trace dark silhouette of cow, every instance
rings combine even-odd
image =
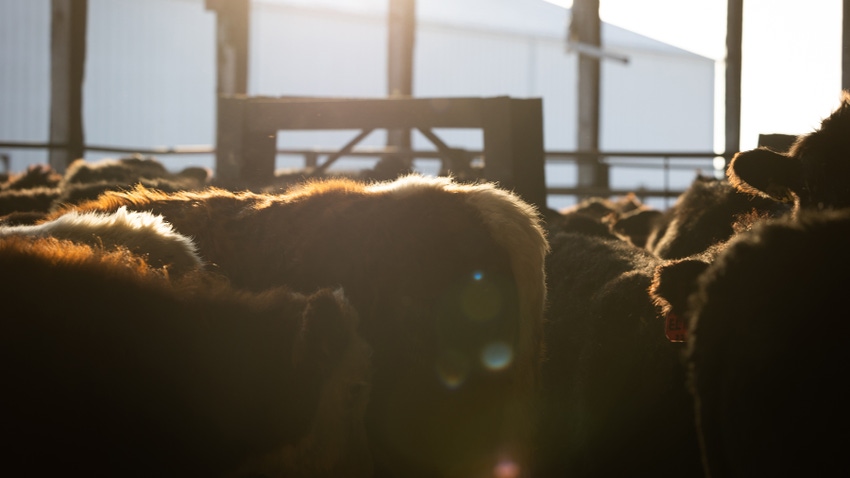
[[[0,290],[4,310],[0,316],[0,370],[5,388],[0,401],[3,417],[1,455],[6,473],[15,476],[86,476],[101,477],[372,476],[363,422],[370,377],[370,350],[356,332],[357,315],[339,290],[322,289],[304,296],[279,287],[256,293],[237,290],[220,277],[200,271],[174,279],[123,248],[101,248],[53,238],[10,236],[0,239],[0,269],[7,279]]]
[[[850,209],[817,211],[808,209],[800,210],[797,217],[764,221],[731,239],[712,261],[683,261],[670,265],[658,277],[662,283],[656,291],[689,321],[687,359],[706,476],[711,477],[793,476],[839,476],[846,471],[844,452],[850,444],[845,432],[850,422],[846,404],[850,394],[841,379],[848,370],[846,355],[850,333],[844,292],[850,284],[844,272],[850,265]]]
[[[534,425],[533,400],[537,390],[545,292],[544,259],[549,247],[537,211],[514,194],[488,183],[460,184],[449,178],[409,175],[390,182],[368,184],[344,179],[312,180],[279,194],[229,191],[213,188],[202,191],[167,194],[142,188],[126,192],[106,192],[98,200],[79,204],[76,210],[113,211],[121,207],[161,214],[179,233],[192,237],[208,267],[223,274],[238,287],[258,291],[281,284],[303,292],[340,285],[361,316],[360,331],[374,349],[374,381],[366,420],[378,476],[475,476],[505,469],[528,474],[531,451],[528,446]]]
[[[701,477],[702,472],[692,402],[687,390],[681,356],[683,344],[672,342],[666,337],[665,322],[647,292],[655,270],[662,260],[625,239],[586,232],[561,232],[550,239],[551,252],[547,259],[548,303],[547,309],[539,427],[535,443],[539,462],[535,467],[541,477],[612,477],[616,476]]]
[[[799,208],[812,209],[841,208],[850,206],[850,92],[844,91],[841,97],[841,103],[829,116],[822,121],[819,129],[808,134],[799,136],[787,152],[779,152],[764,147],[735,154],[726,173],[730,181],[739,190],[792,204]]]
[[[678,259],[701,253],[716,244],[724,242],[737,233],[748,228],[756,221],[771,217],[778,217],[789,213],[791,208],[781,202],[736,189],[730,181],[706,176],[698,175],[685,192],[680,195],[675,204],[663,212],[661,216],[655,219],[654,226],[647,239],[646,248],[663,259]]]

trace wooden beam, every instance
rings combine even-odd
[[[415,38],[416,18],[415,12],[416,4],[415,0],[389,0],[388,25],[388,96],[408,97],[412,95],[413,83],[413,58]]]
[[[542,99],[532,99],[518,100],[505,97],[497,97],[481,102],[481,125],[484,135],[484,177],[488,180],[498,182],[500,186],[512,190],[521,196],[527,202],[537,205],[541,210],[547,206],[547,195],[545,183],[545,157],[543,131]]]
[[[580,151],[599,151],[600,99],[601,70],[599,57],[578,51],[578,121],[577,146]],[[599,15],[599,0],[573,0],[572,15],[569,29],[568,40],[574,44],[585,45],[593,49],[601,50],[601,23]],[[578,169],[578,182],[580,186],[607,188],[609,184],[608,166],[599,160],[598,156],[581,158],[577,165]]]
[[[411,97],[413,93],[413,63],[416,23],[416,0],[389,0],[388,23],[388,32],[387,81],[389,97]],[[402,150],[409,150],[411,146],[411,131],[407,129],[389,129],[387,133],[387,146],[394,146]]]
[[[88,0],[52,0],[51,27],[51,85],[49,142],[58,146],[49,148],[49,164],[59,172],[64,172],[66,168],[73,160],[84,157],[83,100],[83,86],[86,50],[87,10]]]
[[[740,150],[741,102],[742,39],[743,21],[743,0],[727,0],[727,19],[725,75],[725,151],[724,155],[727,165],[735,153]]]
[[[484,179],[496,181],[504,188],[513,190],[526,200],[541,207],[546,207],[545,162],[542,102],[540,98],[518,99],[506,97],[478,98],[318,98],[296,97],[292,98],[246,97],[221,97],[222,114],[218,121],[219,142],[216,153],[216,173],[219,184],[229,188],[267,183],[274,176],[275,139],[279,131],[294,130],[335,130],[358,129],[362,130],[402,128],[410,129],[455,128],[478,128],[482,130],[484,141]]]
[[[230,95],[247,94],[250,18],[250,0],[206,0],[206,9],[216,11],[217,79],[216,86],[218,94]]]
[[[842,68],[841,87],[845,90],[850,90],[850,0],[842,0]]]
[[[219,181],[250,176],[250,172],[243,171],[240,159],[242,154],[242,124],[243,104],[237,101],[229,101],[225,98],[247,95],[250,16],[250,0],[205,0],[206,9],[216,13],[216,161],[215,176]],[[272,158],[272,167],[274,167],[274,158]]]

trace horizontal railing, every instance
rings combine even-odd
[[[556,164],[591,164],[595,161],[600,160],[610,167],[640,168],[661,170],[663,174],[662,186],[658,188],[624,189],[588,186],[547,185],[546,195],[560,195],[585,197],[598,196],[602,197],[617,196],[634,193],[641,197],[651,197],[672,198],[681,194],[683,190],[670,187],[669,173],[674,170],[701,169],[694,167],[690,160],[715,160],[727,157],[723,153],[684,151],[575,151],[553,150],[544,152],[547,165]],[[215,154],[215,147],[208,145],[187,145],[134,148],[90,144],[85,146],[86,151],[126,154],[139,154],[152,156],[167,155],[179,155]],[[432,159],[443,158],[438,150],[402,150],[392,147],[379,147],[359,147],[346,153],[346,157],[377,158],[393,155],[411,158]],[[304,166],[316,166],[322,157],[330,157],[338,153],[338,149],[330,148],[278,148],[277,155],[302,156]],[[40,149],[63,148],[64,144],[58,144],[31,142],[7,142],[0,142],[0,148],[13,149]],[[483,152],[479,150],[456,150],[467,154],[470,160],[482,157]],[[8,159],[4,163],[8,171]]]

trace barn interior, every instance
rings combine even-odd
[[[722,58],[712,58],[605,21],[602,0],[361,0],[155,0],[40,0],[0,5],[0,28],[16,41],[45,33],[37,45],[7,43],[0,51],[11,71],[0,78],[0,204],[0,298],[4,303],[1,372],[20,393],[0,399],[9,416],[6,438],[17,444],[1,454],[13,470],[47,475],[67,471],[106,476],[551,478],[765,476],[783,469],[824,476],[845,471],[838,450],[850,444],[843,436],[814,437],[815,422],[850,426],[843,404],[849,393],[825,378],[846,372],[847,328],[838,295],[849,284],[829,268],[850,263],[843,250],[850,198],[850,0],[830,0],[830,29],[842,38],[827,47],[835,62],[809,74],[834,79],[834,91],[788,91],[760,113],[778,117],[792,97],[834,100],[795,131],[776,131],[772,122],[745,130],[744,110],[757,58],[745,56],[750,1],[723,0]],[[834,329],[834,350],[801,338],[817,319]],[[149,83],[180,85],[163,96],[178,106],[158,116],[137,106],[163,100]],[[326,57],[311,48],[325,39],[338,50]],[[44,445],[62,450],[54,462],[40,460]],[[135,34],[157,43],[129,50]],[[36,63],[37,80],[14,69]]]

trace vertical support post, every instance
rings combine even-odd
[[[388,79],[388,96],[392,98],[412,96],[413,82],[413,61],[416,24],[416,0],[389,0],[388,23]],[[411,146],[411,129],[387,129],[387,146],[393,146],[403,151],[410,150]],[[405,163],[409,163],[411,158],[406,158]]]
[[[513,190],[528,202],[536,205],[542,210],[547,204],[545,177],[545,157],[543,133],[543,112],[541,99],[513,99],[506,97],[498,97],[483,100],[481,111],[484,148],[484,177],[488,180],[497,181],[501,187]]]
[[[276,150],[276,128],[268,126],[262,118],[257,118],[256,102],[245,96],[220,96],[218,102],[220,110],[217,120],[217,145],[216,152],[217,184],[222,187],[241,188],[267,184],[274,173]]]
[[[577,146],[579,150],[594,153],[599,152],[600,95],[601,57],[583,53],[581,47],[578,51],[578,129]],[[599,15],[599,0],[573,0],[572,15],[569,30],[569,41],[575,43],[592,47],[598,52],[601,48],[601,23]],[[595,153],[592,158],[579,158],[578,167],[578,185],[605,188],[609,188],[609,174],[608,167]]]
[[[841,88],[844,90],[850,90],[850,0],[842,0],[842,69]]]
[[[725,75],[725,151],[724,155],[727,166],[732,157],[740,148],[741,102],[742,39],[743,19],[743,0],[727,0],[727,21]]]
[[[83,98],[83,87],[86,51],[86,40],[88,0],[52,0],[51,37],[51,100],[49,136],[49,143],[62,146],[50,148],[49,163],[56,171],[63,172],[72,161],[84,157]]]
[[[250,14],[250,0],[206,0],[206,9],[214,11],[216,15],[216,144],[215,173],[216,180],[221,184],[238,184],[241,179],[243,154],[242,141],[242,112],[245,106],[237,101],[230,101],[228,98],[247,94]]]
[[[217,103],[218,112],[216,125],[216,169],[215,174],[218,185],[225,187],[238,186],[242,176],[241,165],[243,161],[244,127],[244,121],[245,100],[237,97],[227,97],[219,95]]]
[[[247,94],[248,68],[250,5],[250,0],[206,0],[206,9],[216,11],[216,49],[217,67],[216,90],[219,95],[230,95]]]
[[[243,152],[240,170],[240,177],[246,186],[266,185],[274,177],[276,150],[276,130],[258,132],[249,128],[242,133],[248,135],[243,138]],[[250,105],[247,105],[249,109],[246,113],[250,114]],[[250,124],[249,120],[242,124]]]

